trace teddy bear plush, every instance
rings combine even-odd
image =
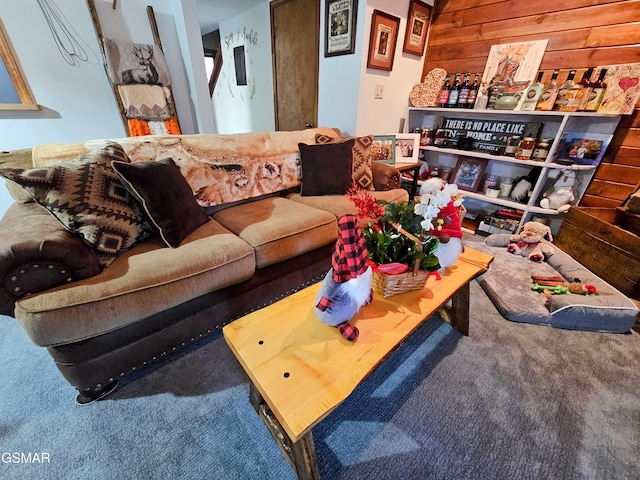
[[[553,254],[554,249],[541,241],[545,238],[550,241],[553,240],[550,228],[542,223],[530,221],[524,224],[521,233],[510,236],[510,242],[507,246],[507,250],[513,254],[518,254],[527,257],[530,261],[542,262],[546,256]]]

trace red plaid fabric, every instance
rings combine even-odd
[[[320,300],[318,302],[316,306],[319,310],[323,312],[334,305],[334,302],[330,300],[324,296],[322,296]]]
[[[368,252],[366,246],[364,236],[357,217],[349,214],[341,217],[338,221],[338,236],[332,260],[333,273],[333,277],[336,282],[341,283],[356,277],[360,275],[366,271],[367,267]]]
[[[359,335],[359,330],[354,326],[347,323],[343,323],[337,326],[342,336],[347,340],[351,342],[355,342]]]

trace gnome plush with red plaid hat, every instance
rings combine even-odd
[[[437,249],[434,253],[438,259],[440,266],[439,272],[443,272],[448,266],[453,265],[464,250],[462,238],[463,236],[459,206],[462,201],[461,197],[458,193],[457,186],[447,184],[442,178],[432,178],[423,182],[420,191],[421,196],[432,197],[431,203],[435,203],[440,209],[435,219],[433,228],[429,229],[429,233],[439,240]]]
[[[369,304],[373,298],[373,292],[371,287],[372,273],[371,267],[367,265],[368,254],[362,230],[355,215],[344,215],[338,219],[338,235],[332,259],[332,267],[325,276],[316,300],[315,312],[322,322],[337,328],[343,337],[349,341],[355,342],[360,332],[355,326],[348,323],[363,305]]]

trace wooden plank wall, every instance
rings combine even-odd
[[[422,76],[438,66],[449,72],[483,72],[491,45],[538,39],[549,40],[540,68],[545,71],[544,82],[548,79],[553,69],[560,69],[559,82],[565,81],[569,69],[578,69],[577,80],[586,68],[604,65],[640,62],[640,0],[613,1],[601,0],[566,0],[562,2],[543,0],[436,0],[432,25],[429,34]],[[623,116],[610,147],[580,204],[584,206],[618,207],[640,181],[640,102],[632,115]]]

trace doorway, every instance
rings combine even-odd
[[[318,105],[319,41],[320,27],[320,0],[273,0],[270,4],[273,74],[274,84],[275,129],[289,131],[315,127],[317,123]]]

